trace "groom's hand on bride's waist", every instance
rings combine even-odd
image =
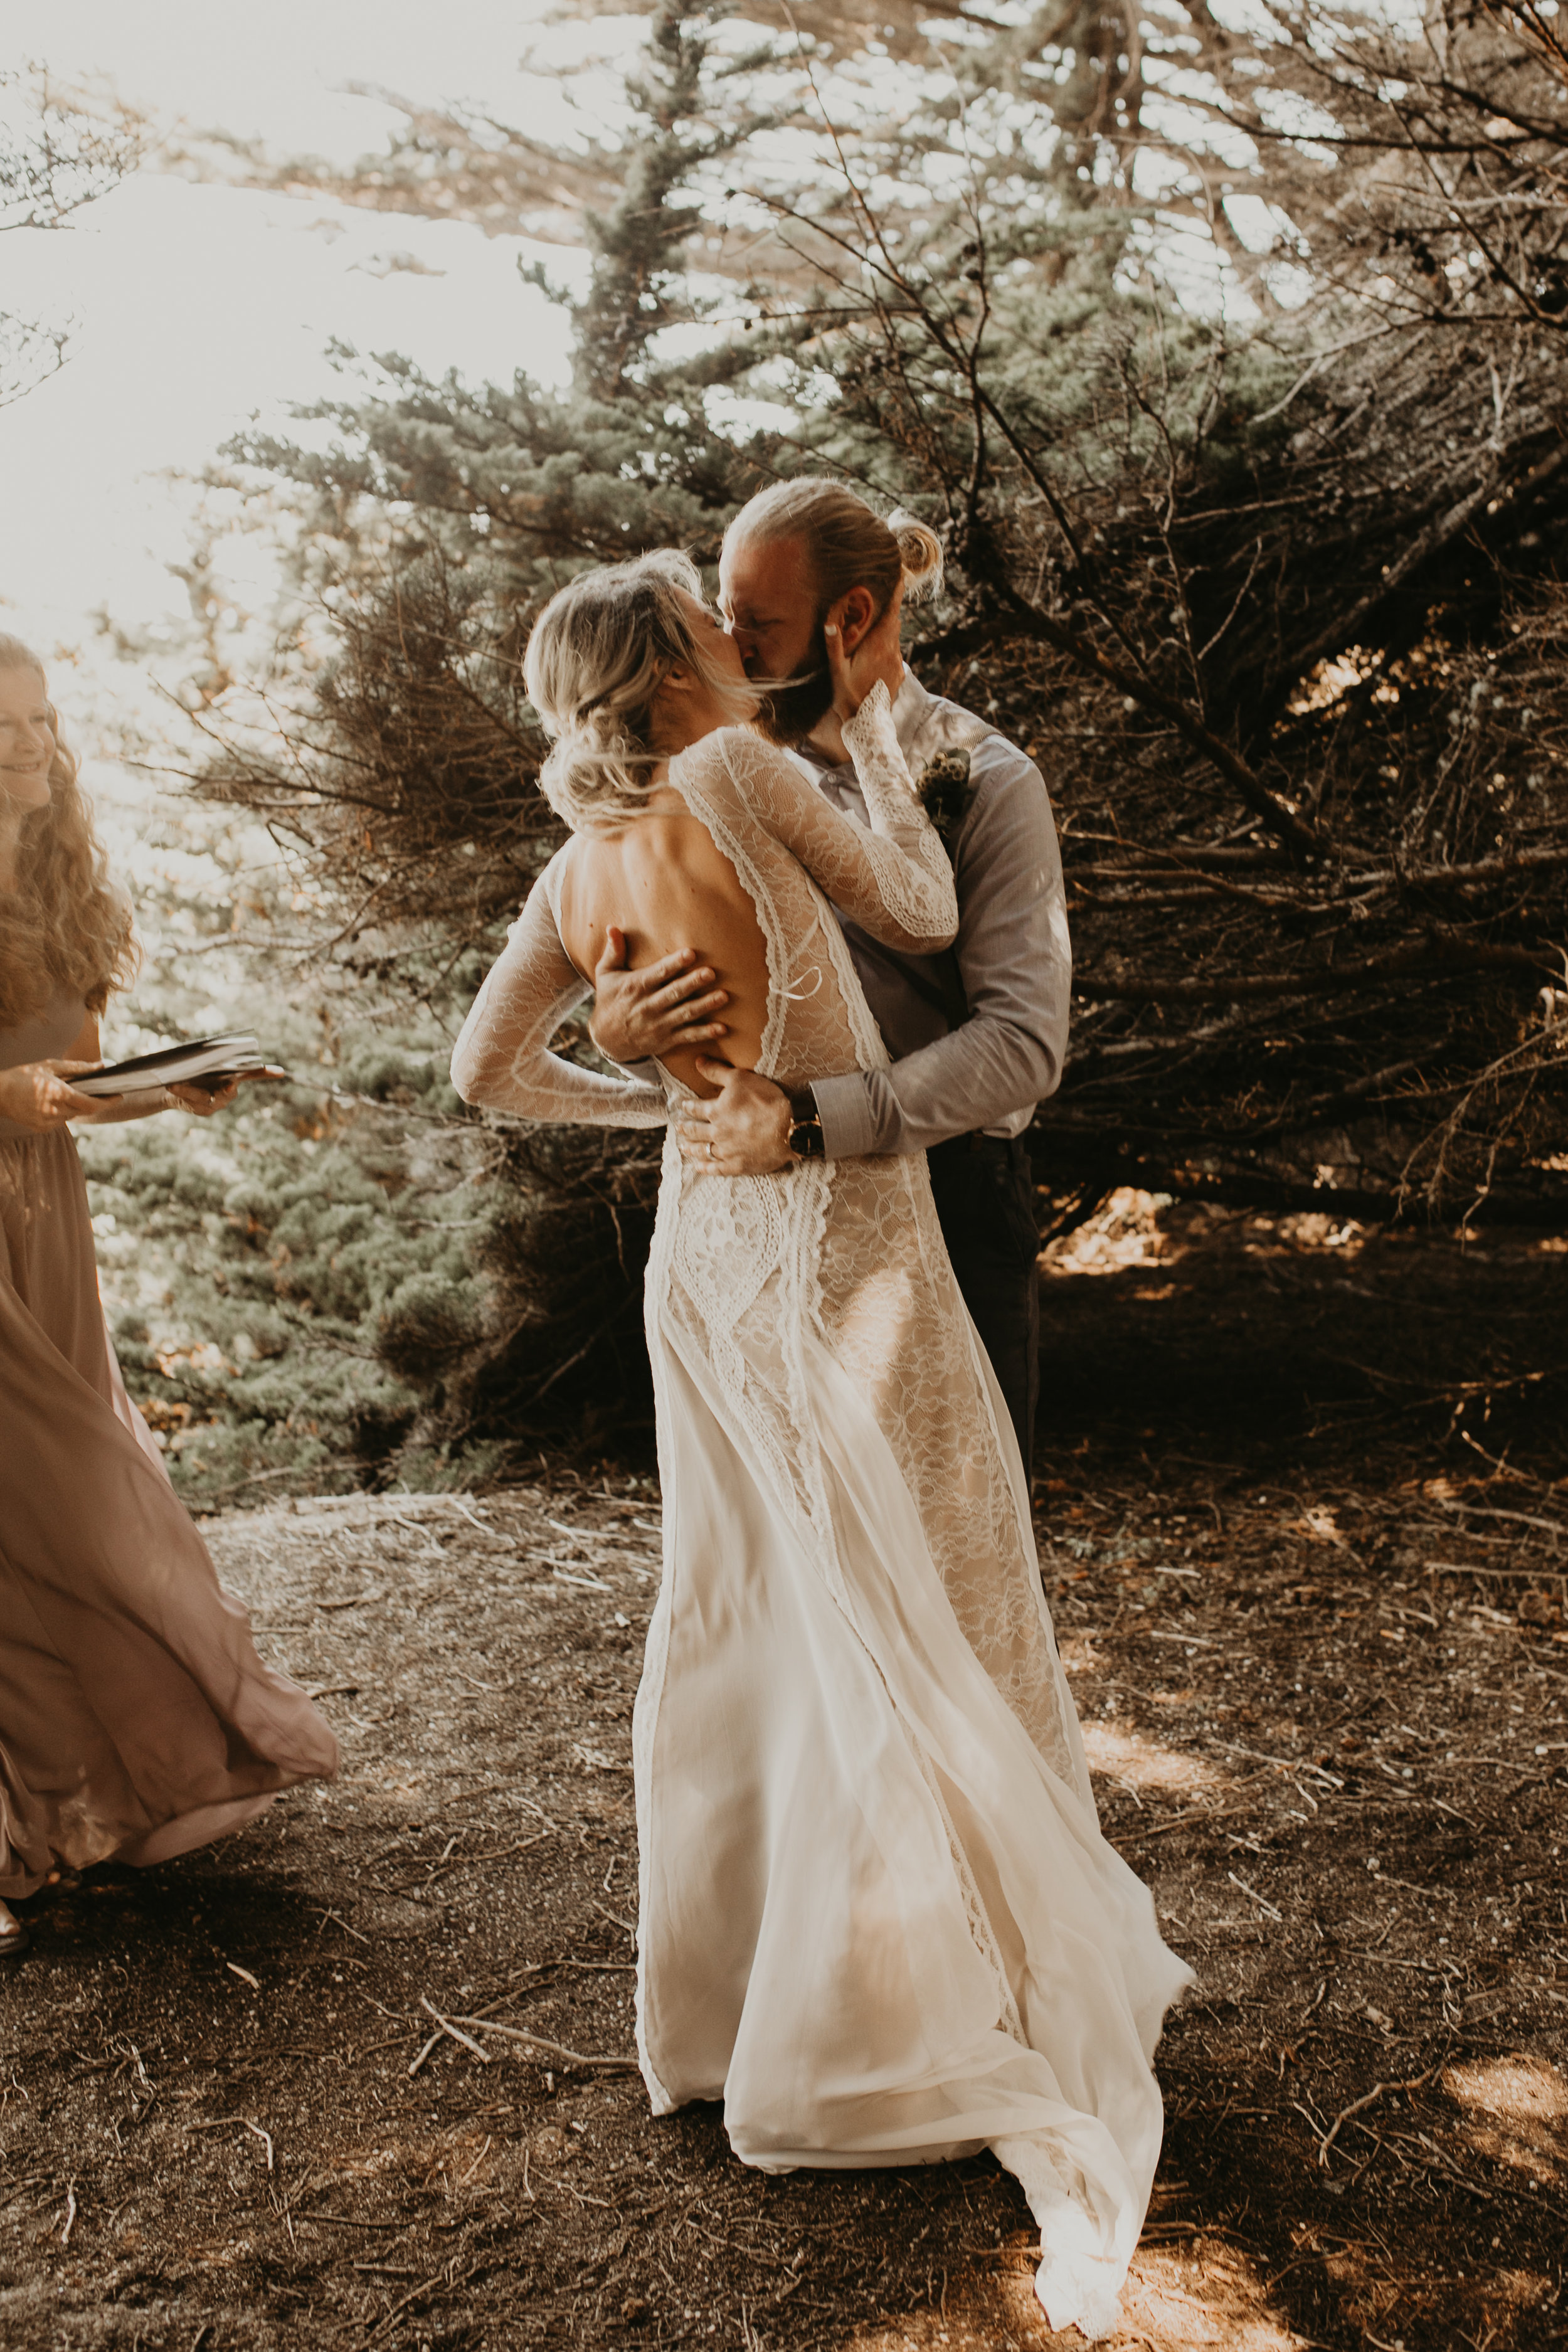
[[[595,1007],[589,1029],[600,1051],[617,1064],[633,1065],[662,1056],[675,1047],[709,1044],[728,1034],[727,1024],[714,1017],[729,1002],[728,992],[712,985],[716,975],[693,950],[681,950],[636,971],[628,970],[625,933],[611,926],[594,975]]]
[[[794,1114],[788,1094],[755,1071],[738,1069],[704,1055],[695,1064],[700,1077],[720,1089],[712,1099],[692,1101],[684,1108],[679,1132],[679,1148],[686,1160],[708,1172],[728,1176],[769,1173],[793,1163],[789,1139]]]

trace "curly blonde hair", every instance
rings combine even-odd
[[[554,741],[539,780],[549,803],[573,828],[616,823],[640,812],[654,786],[654,772],[667,755],[653,741],[653,704],[659,688],[673,667],[690,667],[737,720],[752,716],[757,695],[716,668],[706,648],[694,636],[677,591],[702,598],[701,576],[689,557],[675,551],[655,551],[637,559],[581,573],[552,599],[533,626],[525,656],[524,678],[530,699]]]
[[[16,1028],[43,1013],[54,993],[64,989],[79,995],[90,1013],[101,1013],[111,991],[127,986],[137,963],[129,903],[109,882],[106,859],[93,830],[89,807],[78,787],[78,762],[61,740],[58,714],[49,703],[49,720],[57,747],[49,772],[50,799],[47,807],[28,815],[21,830],[16,891],[0,894],[0,1030]],[[0,633],[0,669],[26,669],[45,684],[44,666],[29,646],[13,635]]]

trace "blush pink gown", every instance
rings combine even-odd
[[[303,1691],[258,1658],[244,1608],[223,1591],[197,1529],[172,1488],[154,1442],[124,1391],[100,1307],[85,1181],[70,1134],[35,1134],[0,1118],[0,1898],[27,1895],[56,1868],[78,1868],[110,1858],[140,1864],[160,1862],[220,1837],[261,1811],[284,1787],[337,1771],[335,1735]],[[86,1018],[81,1003],[58,995],[38,1019],[0,1034],[0,1069],[65,1054]]]

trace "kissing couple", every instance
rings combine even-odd
[[[900,604],[941,577],[935,535],[827,480],[797,479],[763,492],[731,523],[719,571],[727,628],[688,559],[667,551],[579,575],[540,614],[525,656],[527,690],[553,740],[540,782],[573,835],[537,881],[457,1041],[452,1076],[464,1099],[530,1119],[666,1127],[663,1179],[645,1292],[664,1504],[664,1569],[633,1720],[639,1873],[637,2046],[654,2113],[719,2100],[736,2157],[764,2170],[905,2165],[991,2150],[1021,2184],[1041,2231],[1037,2292],[1052,2326],[1110,2335],[1159,2158],[1163,2111],[1151,2063],[1165,2011],[1191,1978],[1161,1940],[1151,1895],[1100,1834],[1081,1739],[1041,1590],[1025,1466],[1035,1399],[1035,1234],[1019,1132],[1060,1071],[1069,974],[1058,856],[1039,772],[979,719],[923,691],[900,657]],[[599,1075],[548,1051],[562,1020],[597,990],[595,1035],[627,1075]]]

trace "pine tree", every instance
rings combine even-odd
[[[844,13],[802,54],[827,103],[810,134],[811,78],[780,100],[781,61],[741,58],[712,8],[657,11],[628,147],[593,164],[616,198],[583,221],[594,258],[571,393],[433,382],[384,360],[374,390],[315,413],[339,428],[325,456],[253,436],[233,456],[299,496],[300,606],[324,615],[329,658],[298,676],[289,744],[232,733],[204,789],[263,810],[332,895],[347,968],[455,1013],[557,835],[532,782],[543,746],[519,681],[530,617],[576,568],[662,543],[713,555],[724,520],[761,480],[809,466],[917,505],[944,530],[952,573],[911,657],[926,681],[994,717],[1046,769],[1066,840],[1080,978],[1071,1066],[1031,1136],[1050,1214],[1065,1225],[1120,1181],[1290,1208],[1552,1215],[1562,1204],[1567,835],[1559,813],[1568,709],[1555,658],[1564,513],[1561,128],[1553,67],[1516,7],[1399,32],[1351,10],[1258,13],[1241,32],[1199,10],[1142,19],[1088,7],[964,38],[937,74],[908,68],[877,115],[882,65]],[[492,1283],[481,1337],[389,1338],[384,1348],[441,1428],[492,1434],[636,1389],[637,1276],[657,1171],[637,1138],[498,1129],[480,1258]],[[742,298],[747,333],[702,310],[692,240]],[[798,173],[754,145],[763,90],[806,148]],[[734,432],[732,395],[752,394],[793,414],[788,434]],[[1247,243],[1226,206],[1251,194],[1272,205],[1273,243]],[[1161,78],[1181,65],[1191,103],[1173,112]],[[734,257],[767,226],[755,283]],[[401,192],[450,184],[451,154]]]
[[[246,436],[227,454],[247,472],[292,486],[299,502],[296,643],[310,626],[331,632],[329,657],[272,680],[265,726],[246,730],[231,696],[207,723],[223,736],[199,782],[205,796],[257,811],[331,896],[337,966],[378,991],[398,990],[455,1028],[521,899],[562,835],[535,782],[545,743],[522,694],[520,659],[533,613],[575,569],[676,542],[711,562],[725,521],[783,454],[773,440],[728,438],[708,417],[712,390],[741,371],[741,353],[689,362],[658,351],[670,328],[699,320],[680,263],[695,221],[689,185],[746,138],[760,115],[715,99],[727,65],[712,52],[722,7],[668,5],[654,16],[647,61],[628,86],[634,121],[613,206],[585,221],[594,268],[574,311],[576,377],[563,397],[519,374],[509,387],[431,382],[394,358],[377,362],[373,392],[307,413],[338,428],[324,456],[273,437]],[[374,1342],[383,1360],[420,1393],[419,1443],[457,1428],[479,1443],[531,1417],[574,1422],[599,1399],[625,1399],[647,1381],[636,1292],[657,1193],[658,1159],[644,1137],[509,1128],[490,1137],[482,1225],[469,1244],[492,1286],[480,1328],[460,1317],[426,1336],[405,1300]],[[570,1050],[592,1054],[580,1028]]]
[[[1078,962],[1073,1063],[1034,1133],[1038,1168],[1070,1219],[1121,1181],[1291,1209],[1321,1205],[1327,1186],[1349,1211],[1551,1218],[1564,1207],[1568,829],[1561,814],[1568,704],[1549,648],[1561,625],[1568,466],[1564,434],[1564,156],[1559,68],[1519,12],[1436,14],[1417,30],[1350,10],[1256,12],[1246,33],[1196,19],[1194,107],[1247,131],[1259,162],[1226,171],[1270,195],[1277,237],[1235,281],[1252,315],[1183,306],[1167,223],[1163,254],[1134,183],[1156,88],[1124,43],[1082,122],[1057,93],[1014,128],[1029,84],[1025,33],[961,56],[955,79],[888,139],[788,201],[788,215],[834,257],[806,312],[780,300],[767,331],[776,352],[796,338],[838,392],[816,428],[823,455],[925,505],[952,550],[951,599],[915,656],[928,681],[981,703],[1042,759],[1066,823]],[[946,125],[963,168],[921,177]],[[1175,202],[1214,215],[1211,168]],[[1312,135],[1281,130],[1290,102],[1312,108]]]

